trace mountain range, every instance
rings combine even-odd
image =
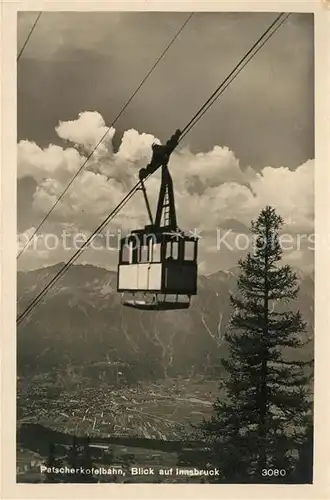
[[[178,311],[141,311],[123,306],[121,295],[116,292],[116,273],[102,268],[89,265],[73,265],[35,309],[28,319],[19,326],[17,333],[18,375],[66,372],[96,378],[124,378],[127,383],[142,379],[152,379],[200,374],[212,377],[220,368],[219,358],[226,355],[226,344],[223,337],[231,312],[229,294],[235,291],[238,268],[218,272],[208,276],[198,276],[198,295],[193,298],[190,309]],[[22,311],[59,270],[63,264],[26,272],[19,272],[17,280],[18,312]],[[307,323],[307,335],[313,338],[314,324],[314,281],[312,276],[296,269],[301,285],[298,299],[289,306],[293,309],[299,309]],[[311,358],[313,346],[309,342],[297,356]]]

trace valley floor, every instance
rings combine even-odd
[[[20,384],[18,388],[18,408],[19,422],[27,422],[40,423],[61,431],[79,435],[102,436],[132,436],[157,439],[180,439],[189,431],[190,423],[195,423],[212,412],[212,405],[219,393],[217,381],[197,379],[169,379],[158,382],[145,382],[132,387],[113,388],[104,384],[91,383],[88,387],[86,383],[76,386],[71,383],[67,387],[61,386],[57,392],[45,385],[33,383],[33,379]]]
[[[59,387],[55,387],[45,381],[23,379],[18,382],[18,430],[23,427],[27,429],[34,424],[72,436],[90,436],[92,444],[105,438],[144,438],[148,440],[176,441],[178,442],[193,439],[193,429],[191,424],[196,424],[212,414],[212,404],[219,395],[218,381],[197,378],[191,379],[168,379],[157,382],[144,382],[132,387],[111,387],[103,383],[87,382],[76,384],[69,380]],[[174,467],[178,465],[179,457],[178,453],[127,445],[111,445],[111,457],[119,463],[127,463],[127,458],[138,466]],[[20,441],[17,452],[17,480],[21,482],[42,481],[38,476],[41,464],[46,462],[45,452],[40,454],[31,440],[29,444]],[[130,478],[139,482],[157,481],[152,476],[140,477]],[[167,477],[166,482],[188,480],[183,477],[176,478]]]

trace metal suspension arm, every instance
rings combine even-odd
[[[149,202],[147,195],[145,186],[143,178],[140,178],[141,183],[141,187],[138,189],[141,189],[143,193],[143,194],[147,209],[149,218],[152,226],[153,225],[154,225],[153,219]]]
[[[152,148],[153,152],[151,161],[146,168],[142,168],[139,172],[139,177],[141,185],[140,189],[142,190],[148,213],[151,225],[160,228],[162,215],[167,209],[168,225],[174,229],[176,229],[176,218],[174,198],[173,185],[171,177],[167,167],[170,156],[178,144],[181,133],[180,129],[176,131],[166,143],[165,145],[153,144]],[[153,173],[162,166],[161,186],[159,196],[155,223],[154,223],[144,183],[144,179],[149,175]]]
[[[155,225],[159,229],[162,225],[162,217],[164,214],[164,225],[169,227],[174,230],[178,229],[177,228],[176,211],[175,206],[173,184],[171,176],[166,163],[162,167],[162,172],[161,185],[156,212]]]

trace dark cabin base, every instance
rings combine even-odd
[[[152,297],[147,299],[148,300],[132,299],[123,301],[124,306],[142,310],[152,310],[156,311],[177,310],[188,309],[190,305],[190,297],[186,300],[181,300],[177,296],[175,300],[171,300],[163,296],[162,298],[157,297],[157,295],[153,295]]]

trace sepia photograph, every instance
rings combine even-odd
[[[17,178],[16,483],[280,484],[291,485],[314,484],[314,261],[316,242],[314,197],[315,127],[315,18],[311,12],[32,11],[17,12]]]

